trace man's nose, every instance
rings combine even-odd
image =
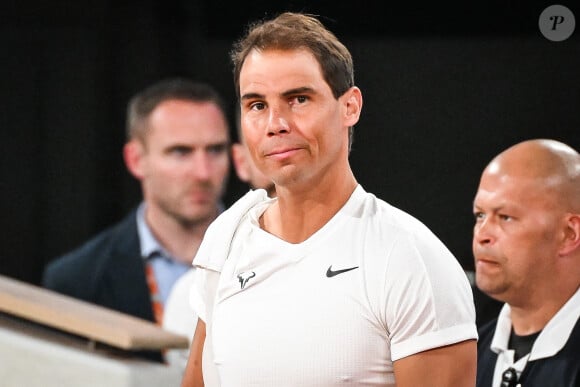
[[[274,107],[270,109],[270,113],[268,119],[268,135],[274,135],[283,133],[287,133],[291,130],[287,119],[285,118],[281,108]]]
[[[198,152],[193,159],[190,168],[190,173],[196,178],[200,180],[209,180],[212,174],[213,168],[213,164],[212,160],[210,156],[207,152]]]
[[[492,222],[489,217],[475,224],[474,231],[474,241],[479,244],[488,244],[492,243],[495,239],[493,231],[493,227]]]

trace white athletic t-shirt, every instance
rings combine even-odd
[[[288,243],[259,228],[258,218],[273,200],[268,200],[252,208],[240,223],[233,238],[229,254],[218,277],[215,271],[200,268],[191,294],[193,307],[208,326],[208,342],[222,387],[264,386],[270,387],[370,385],[394,387],[393,361],[429,349],[477,338],[472,292],[466,276],[456,259],[436,236],[418,220],[368,193],[359,185],[347,203],[326,225],[304,242],[297,244]],[[219,281],[214,295],[206,294],[207,284],[213,278]]]

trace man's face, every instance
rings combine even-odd
[[[557,238],[561,211],[558,206],[557,196],[553,189],[548,188],[538,179],[507,174],[493,168],[487,168],[483,173],[474,202],[475,223],[473,241],[473,250],[475,261],[477,286],[485,293],[496,299],[517,305],[533,299],[535,293],[540,292],[547,282],[553,280],[552,271],[554,259],[558,253]]]
[[[148,121],[148,131],[145,137],[145,144],[141,144],[140,171],[144,197],[152,209],[165,214],[185,225],[194,225],[208,220],[216,215],[217,207],[224,191],[229,169],[229,134],[227,121],[217,106],[212,103],[197,103],[179,100],[170,100],[162,103],[153,110]]]
[[[251,52],[245,60],[240,73],[241,117],[242,130],[250,153],[257,167],[279,186],[302,184],[306,187],[314,181],[318,181],[330,171],[339,170],[345,165],[348,157],[348,126],[353,117],[347,117],[345,100],[349,97],[350,91],[336,100],[321,73],[320,66],[312,54],[304,50],[267,50]]]

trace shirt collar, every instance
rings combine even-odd
[[[163,256],[168,257],[169,256],[165,250],[162,246],[154,236],[145,219],[145,211],[146,205],[143,201],[139,206],[136,213],[137,227],[140,243],[141,252],[141,256],[145,259],[149,258],[156,254],[159,254]]]
[[[574,327],[580,316],[580,288],[575,293],[553,317],[544,328],[536,340],[530,353],[529,361],[531,361],[552,356],[562,349],[566,343]],[[509,337],[511,330],[511,318],[510,316],[511,310],[508,304],[504,304],[498,318],[496,330],[491,345],[491,350],[499,354],[508,350],[507,348]]]
[[[140,204],[136,212],[137,229],[140,243],[141,252],[141,256],[146,259],[158,254],[164,257],[170,257],[172,256],[168,253],[154,236],[150,228],[145,220],[145,212],[146,204],[143,200]],[[218,213],[224,212],[224,204],[220,202],[218,205]]]

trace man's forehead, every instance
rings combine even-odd
[[[292,50],[288,51],[274,50],[262,52],[255,52],[252,56],[248,56],[242,67],[240,75],[240,88],[243,95],[245,89],[251,89],[255,87],[272,87],[277,86],[279,89],[300,87],[310,82],[314,79],[318,80],[323,78],[319,64],[310,52],[303,50]]]
[[[551,185],[547,185],[541,178],[504,174],[483,173],[474,201],[475,205],[498,207],[504,207],[509,206],[513,208],[516,207],[533,208],[535,204],[553,202],[556,198],[556,193]]]

